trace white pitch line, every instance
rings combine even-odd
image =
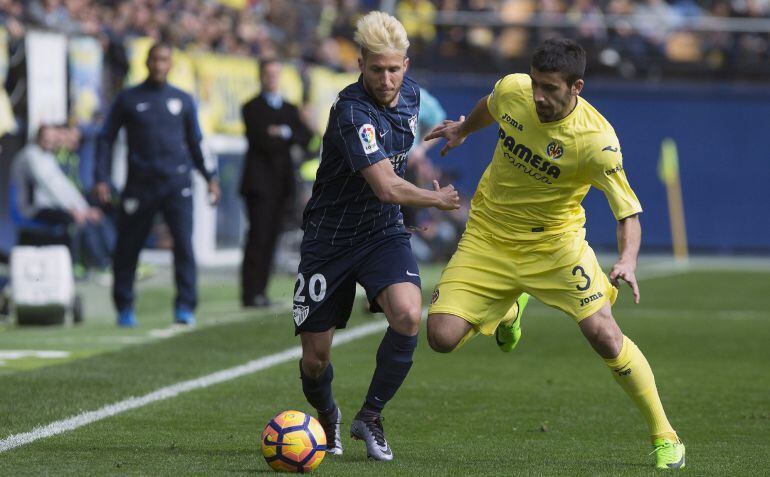
[[[296,346],[280,352],[250,361],[242,365],[219,371],[196,379],[185,381],[162,388],[140,397],[132,397],[116,403],[108,405],[94,411],[90,411],[43,426],[39,426],[28,432],[12,435],[0,441],[0,452],[4,452],[20,446],[28,444],[37,440],[70,431],[109,417],[159,401],[174,397],[193,390],[204,388],[264,370],[269,368],[301,357],[301,346]],[[333,346],[347,343],[382,330],[387,327],[387,321],[382,320],[365,324],[349,330],[337,333],[334,338]]]
[[[96,410],[87,412],[43,426],[39,426],[29,432],[12,435],[0,441],[0,453],[48,437],[81,427],[103,419],[193,390],[199,389],[257,372],[288,361],[301,357],[301,347],[297,346],[278,353],[254,360],[242,365],[227,369],[202,377],[168,386],[138,398],[132,397]],[[387,327],[387,321],[383,320],[366,324],[335,335],[333,346],[346,343],[368,335]],[[642,275],[640,281],[690,272],[687,267],[666,268]]]

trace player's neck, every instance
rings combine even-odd
[[[571,114],[575,109],[577,105],[578,101],[578,96],[573,96],[568,107],[563,110],[561,114],[551,121],[549,122],[554,122],[559,121],[565,118]]]
[[[148,76],[145,82],[148,86],[155,88],[161,88],[167,84],[167,80],[158,81]]]
[[[551,117],[543,117],[538,113],[537,115],[538,119],[541,124],[545,124],[554,123],[562,120],[569,116],[575,109],[578,103],[578,96],[573,96],[570,102],[560,113],[555,115]]]

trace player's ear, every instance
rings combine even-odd
[[[580,94],[581,93],[584,86],[584,80],[582,79],[577,79],[573,84],[571,88],[571,93],[576,96]]]
[[[405,73],[408,69],[410,62],[410,61],[409,57],[405,57],[404,59],[403,68],[404,66],[404,71]]]

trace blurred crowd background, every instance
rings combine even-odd
[[[589,51],[592,69],[599,74],[657,78],[671,76],[702,78],[704,73],[743,78],[761,78],[770,64],[770,0],[357,0],[133,0],[129,1],[69,0],[0,0],[0,21],[7,26],[12,42],[19,42],[28,28],[42,28],[72,34],[86,34],[98,38],[106,53],[106,64],[119,75],[127,70],[125,39],[140,36],[162,39],[184,50],[255,56],[273,55],[350,71],[355,70],[357,52],[351,38],[357,18],[372,8],[392,10],[407,28],[413,47],[410,53],[419,68],[444,71],[493,71],[525,65],[532,45],[552,35],[576,37]]]
[[[123,0],[0,0],[0,206],[0,254],[15,242],[15,232],[8,216],[5,190],[12,157],[34,136],[42,123],[68,133],[60,148],[61,167],[87,196],[92,184],[95,137],[117,91],[144,79],[147,48],[157,40],[174,46],[174,67],[169,81],[194,95],[210,153],[218,161],[224,193],[217,217],[195,222],[216,222],[214,236],[204,241],[214,248],[239,248],[244,233],[237,190],[245,147],[239,106],[259,91],[258,59],[273,56],[283,61],[282,94],[299,108],[316,136],[309,149],[297,155],[298,190],[307,191],[315,170],[302,166],[316,158],[329,107],[337,92],[356,79],[358,51],[352,39],[357,19],[374,8],[391,12],[402,21],[410,37],[411,74],[434,93],[450,117],[465,113],[502,73],[527,71],[532,48],[547,37],[566,36],[577,40],[588,50],[589,99],[608,115],[622,135],[625,150],[637,158],[655,157],[662,138],[670,135],[685,143],[690,156],[701,160],[699,185],[731,173],[744,192],[719,204],[757,204],[755,188],[745,185],[763,174],[744,176],[739,168],[725,168],[721,154],[731,154],[736,142],[749,162],[760,158],[766,149],[756,131],[769,101],[764,85],[770,77],[770,0]],[[476,144],[438,163],[436,150],[412,152],[410,175],[416,183],[429,183],[434,176],[456,184],[467,199],[485,163],[467,160]],[[465,217],[422,211],[413,215],[415,235],[425,239],[424,258],[445,259],[451,252]],[[706,250],[770,250],[758,236],[727,229],[716,235],[704,216],[703,226],[690,236]],[[662,208],[653,164],[633,174],[643,203]],[[668,247],[668,228],[664,217],[648,216],[647,243],[655,247]],[[718,135],[705,134],[714,105],[719,103],[720,133],[735,136],[735,140],[721,140]],[[286,218],[295,235],[304,196],[299,194],[295,216]],[[155,242],[162,247],[168,241],[160,229]],[[608,222],[592,228],[604,232],[615,224]]]

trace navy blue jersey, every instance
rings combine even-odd
[[[189,180],[191,167],[195,167],[208,181],[213,174],[205,168],[203,155],[200,148],[201,134],[198,124],[196,108],[192,96],[166,83],[159,85],[146,81],[136,86],[121,91],[115,100],[98,137],[95,176],[96,182],[109,181],[112,158],[112,145],[121,127],[125,127],[128,146],[128,183],[153,184]]]
[[[311,195],[303,216],[303,228],[306,238],[334,245],[352,245],[377,236],[405,233],[400,206],[381,202],[362,175],[361,170],[382,160],[390,160],[397,175],[403,178],[406,167],[407,154],[413,144],[419,111],[419,85],[405,76],[397,104],[394,108],[381,106],[365,91],[361,76],[358,81],[341,91],[331,109],[327,128],[323,138],[321,161]]]

